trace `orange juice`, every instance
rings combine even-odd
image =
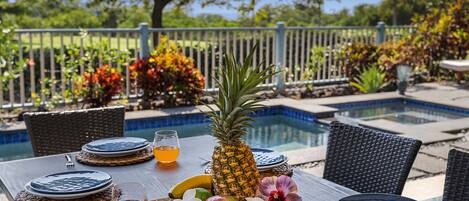
[[[153,150],[154,155],[157,160],[157,161],[165,163],[175,162],[179,154],[179,147],[171,146],[158,146],[160,147],[155,147]]]

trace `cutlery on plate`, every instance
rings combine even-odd
[[[71,155],[67,154],[65,154],[65,157],[67,161],[65,165],[66,165],[67,168],[74,167],[74,164],[72,160]]]

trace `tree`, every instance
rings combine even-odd
[[[295,9],[305,12],[307,15],[308,16],[315,16],[315,18],[314,23],[319,25],[321,24],[322,6],[324,4],[324,0],[296,0],[293,2]]]
[[[127,6],[134,5],[147,7],[151,7],[151,12],[152,28],[163,28],[163,11],[171,4],[177,7],[182,7],[196,2],[200,3],[204,7],[209,5],[213,5],[226,6],[232,8],[238,8],[239,11],[243,13],[253,11],[256,0],[91,0],[88,4],[89,7],[100,7],[106,11],[115,13],[120,10],[120,8]]]
[[[245,12],[249,10],[253,10],[256,0],[144,0],[140,1],[136,0],[91,0],[91,5],[101,5],[105,3],[115,5],[133,5],[137,4],[141,6],[142,2],[144,6],[152,7],[151,18],[151,22],[153,28],[163,28],[163,12],[166,7],[171,4],[177,7],[181,7],[193,3],[197,2],[201,3],[202,7],[209,5],[216,5],[232,7],[237,3],[240,11]],[[157,34],[154,34],[153,37],[155,45],[157,45],[159,40]]]
[[[21,28],[47,28],[51,27],[56,28],[79,28],[77,27],[85,28],[101,26],[101,22],[96,15],[82,6],[78,0],[17,0],[13,3],[9,2],[0,1],[0,18],[4,18],[13,24]]]
[[[124,16],[126,11],[127,10],[123,7],[125,6],[125,2],[120,0],[108,0],[104,1],[96,0],[92,0],[88,2],[87,6],[91,8],[97,8],[98,13],[103,19],[104,17],[103,23],[104,27],[115,28],[119,27],[118,26],[119,15]]]

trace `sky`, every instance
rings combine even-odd
[[[368,4],[377,4],[382,0],[342,0],[338,1],[334,0],[325,0],[324,11],[328,13],[333,13],[341,10],[345,8],[352,10],[356,5],[367,3]],[[200,7],[200,4],[193,4],[190,10],[191,15],[206,14],[218,14],[222,15],[226,18],[231,19],[235,19],[239,15],[236,10],[232,9],[228,9],[224,7],[210,6],[203,8]],[[262,6],[267,4],[276,5],[280,4],[291,3],[293,0],[257,0],[258,5],[256,5],[256,8],[262,7]]]

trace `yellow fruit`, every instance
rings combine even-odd
[[[197,188],[212,189],[212,179],[211,175],[207,174],[202,174],[204,175],[197,175],[180,182],[172,187],[169,192],[169,197],[175,199],[181,199],[183,196],[184,192],[190,189]]]

